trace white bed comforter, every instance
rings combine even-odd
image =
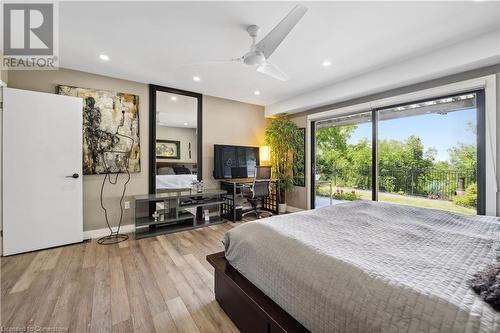
[[[273,217],[260,221],[246,223],[226,233],[224,239],[226,257],[233,266],[291,315],[313,332],[500,332],[500,314],[496,312],[470,289],[467,282],[477,271],[494,262],[500,251],[500,223],[495,217],[467,217],[446,212],[380,203],[358,201],[326,208]]]
[[[197,181],[197,175],[189,174],[182,174],[178,175],[156,175],[156,189],[182,189],[191,188],[193,181]]]

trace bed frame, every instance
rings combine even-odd
[[[219,252],[207,256],[207,261],[215,268],[215,297],[218,303],[235,324],[241,332],[261,333],[308,332],[308,330],[267,296],[234,268],[229,263],[225,257],[225,252]]]

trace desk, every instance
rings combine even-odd
[[[228,193],[224,196],[225,200],[222,206],[222,213],[223,217],[233,222],[237,221],[236,215],[235,202],[236,197],[241,193],[241,188],[245,186],[251,186],[253,183],[253,178],[246,178],[242,179],[229,179],[220,181],[220,189],[225,191]],[[278,207],[276,185],[276,181],[272,180],[271,183],[271,191],[270,195],[263,200],[263,205],[262,209],[273,213],[274,214],[278,215]]]

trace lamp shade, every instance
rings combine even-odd
[[[260,162],[269,162],[271,158],[270,153],[270,147],[268,146],[260,146],[259,151]]]

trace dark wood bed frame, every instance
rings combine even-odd
[[[258,333],[309,332],[308,330],[267,296],[234,268],[229,263],[226,259],[224,252],[219,252],[207,256],[207,261],[215,268],[215,298],[222,308],[235,324],[241,332]]]

